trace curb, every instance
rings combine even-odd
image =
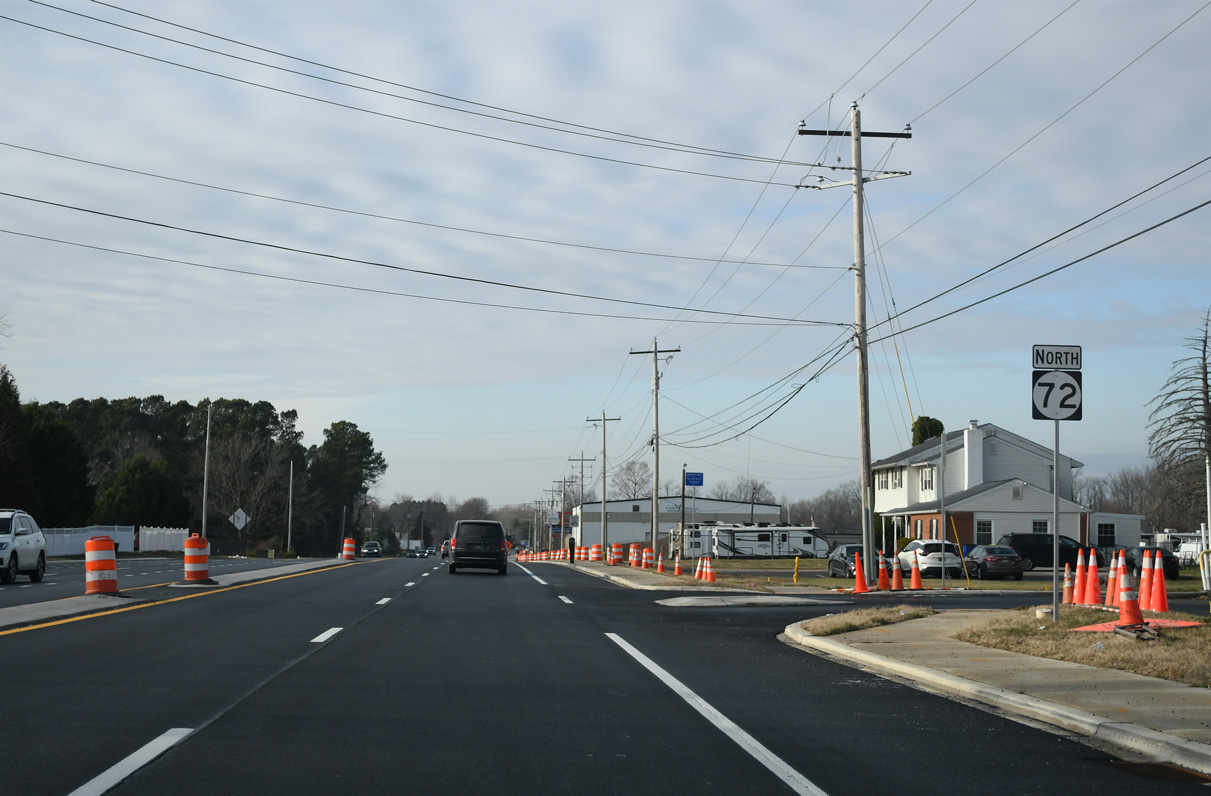
[[[854,648],[844,643],[806,633],[797,622],[786,627],[784,632],[790,641],[805,648],[863,665],[878,672],[892,674],[921,682],[942,693],[959,696],[1099,740],[1142,755],[1211,775],[1211,745],[1185,739],[1138,725],[1119,721],[1050,701],[989,685],[955,675]]]

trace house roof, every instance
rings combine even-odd
[[[892,466],[912,466],[938,460],[940,456],[940,437],[935,437],[892,456],[872,463],[872,470]],[[993,437],[1009,441],[1040,456],[1051,458],[1052,450],[1021,436],[990,423],[978,425],[985,438]],[[964,428],[956,431],[946,432],[947,453],[950,454],[962,449],[965,443],[965,432],[968,429]],[[1083,467],[1082,463],[1061,453],[1061,457],[1068,459],[1071,468],[1076,469]]]

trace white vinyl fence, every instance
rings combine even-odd
[[[86,541],[93,536],[109,536],[115,543],[119,551],[134,551],[134,526],[105,526],[95,525],[83,528],[44,528],[43,532],[46,539],[46,553],[48,557],[84,555]]]
[[[139,548],[140,552],[157,551],[174,551],[179,552],[183,551],[183,543],[189,534],[188,530],[181,528],[162,528],[142,527],[139,531]]]

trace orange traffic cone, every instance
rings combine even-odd
[[[1137,594],[1133,587],[1130,575],[1125,569],[1120,576],[1120,618],[1115,624],[1119,626],[1126,626],[1143,625],[1144,621],[1139,607]]]
[[[1111,551],[1111,562],[1108,577],[1107,587],[1104,600],[1104,606],[1109,607],[1116,605],[1115,596],[1119,572],[1119,561],[1114,551]]]
[[[716,582],[716,575],[709,556],[708,555],[705,559],[703,578],[704,582],[711,583]]]
[[[663,562],[663,555],[661,551],[658,556],[656,572],[661,574],[665,573],[665,568]]]
[[[898,558],[894,561],[894,567],[892,575],[891,586],[891,591],[900,591],[904,590],[903,575]]]
[[[1101,604],[1100,584],[1097,566],[1097,557],[1096,550],[1091,548],[1088,563],[1086,577],[1085,590],[1083,604],[1087,605],[1096,606]]]
[[[704,559],[700,556],[696,563],[694,575],[693,574],[694,579],[702,579],[703,575],[703,563]]]
[[[684,574],[682,569],[679,551],[675,553],[674,576],[680,577]]]
[[[867,585],[861,560],[860,553],[855,551],[855,583],[853,591],[854,594],[865,593],[870,590]]]
[[[1079,549],[1075,567],[1075,581],[1072,599],[1073,604],[1082,605],[1084,602],[1086,571],[1086,566],[1083,549]]]
[[[879,552],[878,577],[878,589],[886,591],[891,589],[891,585],[887,568],[886,561],[881,550]]]
[[[911,571],[909,590],[923,590],[923,585],[919,567],[919,563],[917,551],[913,550],[913,561]]]
[[[1151,603],[1149,611],[1167,613],[1169,609],[1163,564],[1163,559],[1159,553],[1153,559],[1153,583],[1151,593]]]
[[[1069,564],[1065,564],[1065,570],[1063,583],[1062,604],[1069,604],[1073,603],[1074,587],[1073,575]]]
[[[1151,593],[1153,585],[1154,571],[1151,551],[1145,549],[1141,564],[1140,587],[1138,593],[1138,598],[1139,604],[1142,610],[1151,605]]]

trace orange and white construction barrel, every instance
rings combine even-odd
[[[207,538],[195,533],[184,541],[184,583],[214,583],[209,577],[208,565],[209,553],[209,543]]]
[[[113,540],[107,536],[95,536],[88,539],[85,544],[86,594],[117,594],[119,590],[117,585],[115,548]]]

